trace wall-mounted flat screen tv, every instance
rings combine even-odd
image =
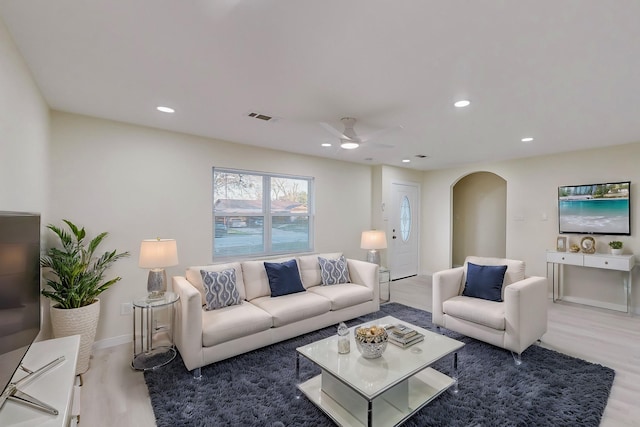
[[[559,233],[588,234],[625,235],[630,235],[630,181],[620,182],[570,186],[562,186],[558,188]]]

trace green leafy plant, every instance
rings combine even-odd
[[[49,269],[45,278],[48,288],[42,290],[42,295],[56,302],[61,309],[79,308],[93,303],[99,295],[121,279],[120,276],[104,282],[104,274],[107,269],[120,258],[129,256],[129,252],[116,253],[118,251],[106,252],[99,256],[94,255],[98,246],[107,237],[108,233],[104,231],[85,245],[84,241],[86,234],[84,227],[80,228],[68,220],[63,220],[67,225],[71,233],[52,225],[46,227],[55,233],[59,240],[62,248],[53,247],[47,250],[40,260],[41,267]]]
[[[623,242],[619,241],[612,241],[607,244],[613,249],[622,249],[623,245]]]

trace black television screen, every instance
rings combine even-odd
[[[558,188],[559,233],[588,234],[625,235],[630,235],[630,181],[621,182],[571,186],[562,186]]]
[[[0,212],[0,392],[4,391],[21,362],[29,347],[40,331],[40,215],[34,214]],[[3,392],[0,402],[0,408],[6,398]]]

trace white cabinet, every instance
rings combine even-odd
[[[4,427],[17,426],[60,427],[73,425],[72,409],[74,398],[74,392],[79,393],[79,387],[74,387],[76,377],[75,373],[80,342],[80,335],[43,341],[32,344],[23,361],[23,366],[33,371],[64,355],[64,361],[19,389],[24,392],[53,407],[59,411],[58,415],[52,415],[30,407],[11,401],[6,401],[0,412],[0,426]],[[22,370],[18,370],[11,381],[14,382],[24,377],[26,373]],[[79,401],[79,394],[74,400]]]
[[[548,265],[552,264],[551,273],[551,280],[553,288],[553,302],[563,299],[563,265],[569,265],[619,271],[627,273],[621,282],[625,290],[625,298],[626,312],[631,314],[631,290],[633,282],[632,277],[632,272],[635,265],[635,255],[629,255],[594,254],[572,253],[552,251],[547,251],[546,255],[547,269],[547,276],[549,279],[549,272]],[[609,307],[598,305],[605,308]]]

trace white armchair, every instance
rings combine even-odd
[[[445,328],[511,351],[514,355],[515,362],[520,364],[520,354],[532,344],[541,338],[547,329],[547,280],[543,277],[525,277],[525,265],[523,261],[507,259],[470,256],[466,258],[464,266],[438,272],[433,275],[433,296],[432,321],[436,326]],[[502,302],[493,301],[462,295],[467,281],[467,268],[469,263],[485,266],[507,266],[502,287]]]

